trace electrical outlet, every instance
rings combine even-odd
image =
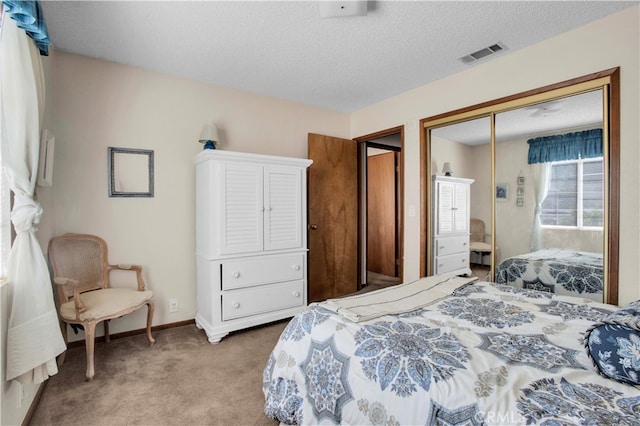
[[[169,312],[177,312],[178,310],[178,300],[176,299],[170,299],[169,302]]]

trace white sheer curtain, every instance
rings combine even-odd
[[[40,205],[33,200],[39,153],[40,129],[44,106],[44,79],[39,51],[32,39],[27,36],[24,30],[18,28],[14,20],[5,15],[0,35],[0,140],[2,148],[2,161],[10,187],[14,195],[14,206],[11,213],[11,219],[17,234],[8,259],[7,270],[8,283],[12,297],[8,328],[6,378],[23,384],[40,383],[58,372],[55,357],[66,349],[59,326],[47,264],[35,234],[42,212]]]
[[[551,163],[537,163],[530,165],[530,169],[534,186],[535,208],[530,245],[531,252],[532,251],[540,250],[544,248],[544,241],[542,233],[542,225],[541,220],[542,204],[548,193],[551,175]]]

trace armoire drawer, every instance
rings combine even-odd
[[[434,265],[434,274],[441,274],[451,272],[458,270],[462,268],[468,268],[469,262],[469,252],[460,253],[446,256],[439,256],[435,258]]]
[[[227,291],[222,294],[222,320],[224,321],[247,316],[305,305],[304,298],[304,289],[305,281],[294,281],[286,283],[267,285],[245,289]]]
[[[297,254],[262,257],[257,259],[226,261],[222,263],[222,290],[234,289],[264,284],[287,281],[299,280],[304,278],[304,254],[296,253]]]
[[[456,253],[465,252],[469,251],[469,235],[460,235],[462,236],[442,237],[434,239],[435,251],[435,256],[443,256]]]

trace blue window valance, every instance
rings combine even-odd
[[[2,4],[6,13],[10,15],[12,19],[16,21],[19,28],[24,29],[28,36],[34,40],[42,56],[48,56],[48,47],[51,43],[49,38],[44,16],[41,6],[39,1],[2,0]]]
[[[529,145],[528,160],[528,164],[543,163],[547,162],[602,157],[603,153],[602,128],[570,133],[562,135],[558,135],[534,138],[527,141]]]

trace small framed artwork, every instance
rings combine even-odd
[[[504,201],[508,199],[508,195],[509,191],[508,184],[504,183],[498,183],[496,186],[496,200],[500,201]]]
[[[150,150],[108,147],[109,190],[109,197],[154,197],[154,151]]]
[[[518,197],[516,201],[516,205],[519,206],[523,206],[524,204],[524,198],[522,197]]]
[[[519,186],[517,189],[517,197],[523,197],[524,195],[524,187]]]
[[[517,178],[517,182],[518,186],[524,186],[525,180],[524,176],[518,176]]]

